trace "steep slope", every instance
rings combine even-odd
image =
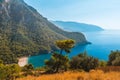
[[[22,0],[0,0],[0,45],[0,54],[2,54],[8,51],[10,51],[6,53],[11,53],[16,55],[18,56],[22,56],[34,55],[40,53],[46,53],[51,50],[55,50],[56,49],[56,45],[55,47],[54,43],[57,40],[66,39],[70,38],[76,40],[77,43],[87,43],[87,42],[83,34],[81,33],[73,33],[64,31],[60,29],[53,24],[49,22],[46,18],[42,17],[35,9],[30,6],[29,6]]]
[[[67,31],[81,32],[85,32],[98,31],[102,31],[103,29],[101,27],[94,25],[82,23],[75,22],[65,21],[67,22],[63,21],[50,21],[53,23],[57,26],[58,26],[64,30]]]

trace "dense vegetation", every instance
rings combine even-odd
[[[87,43],[87,42],[83,34],[82,33],[72,32],[67,32],[60,29],[51,23],[45,18],[40,15],[35,9],[29,6],[22,0],[9,0],[9,2],[5,2],[5,0],[0,0],[0,79],[3,80],[14,80],[19,77],[21,76],[34,75],[40,75],[40,70],[43,68],[39,69],[35,70],[31,64],[29,64],[21,68],[20,66],[16,64],[18,60],[17,59],[18,57],[31,55],[35,55],[39,53],[48,53],[48,51],[59,49],[61,51],[56,53],[56,52],[52,54],[51,59],[45,62],[46,64],[44,68],[43,67],[45,73],[49,71],[54,73],[55,72],[65,71],[71,69],[69,70],[77,69],[81,69],[87,71],[91,70],[89,69],[94,69],[100,66],[104,66],[108,65],[113,66],[120,66],[120,51],[114,51],[110,54],[108,62],[100,61],[97,59],[86,54],[78,54],[80,55],[74,57],[70,60],[67,53],[69,53],[72,47],[74,47],[75,43],[74,41],[75,40],[77,42],[76,43],[80,43],[84,44]],[[57,40],[61,40],[56,42],[56,45],[54,45],[54,42]],[[67,52],[65,53],[67,54],[63,54],[63,51]],[[69,39],[71,40],[62,40],[64,39]],[[72,40],[70,39],[74,39],[74,40]]]
[[[75,69],[82,69],[86,71],[88,71],[92,69],[94,69],[99,66],[99,60],[98,59],[87,55],[86,51],[85,53],[82,53],[72,58],[70,62],[70,68]]]
[[[120,51],[111,51],[111,55],[110,53],[109,58],[108,65],[112,66],[110,65],[115,66],[120,66]]]
[[[107,61],[101,61],[96,58],[92,57],[88,55],[87,54],[86,52],[78,54],[79,55],[75,56],[71,59],[69,59],[68,55],[69,55],[68,53],[70,52],[72,47],[74,47],[75,43],[75,41],[70,39],[71,40],[60,40],[56,41],[56,43],[57,47],[61,50],[58,50],[61,52],[54,52],[51,57],[50,59],[45,61],[45,66],[43,67],[34,69],[33,65],[29,64],[28,64],[23,67],[19,67],[19,65],[15,64],[10,64],[8,65],[4,64],[5,62],[1,60],[0,61],[0,79],[5,80],[15,80],[17,78],[25,76],[30,76],[28,75],[34,76],[38,76],[44,74],[56,73],[69,71],[78,71],[76,72],[83,71],[88,71],[86,72],[90,71],[90,74],[94,72],[95,68],[97,70],[102,70],[102,74],[106,75],[104,74],[107,74],[103,72],[117,71],[115,72],[117,73],[116,75],[120,74],[116,72],[119,72],[120,70],[120,57],[119,59],[120,55],[120,51],[112,51],[109,56],[109,60]],[[67,53],[63,53],[64,50]],[[73,72],[69,73],[72,74],[72,73]],[[92,69],[93,71],[91,71]],[[76,78],[75,76],[74,78]],[[97,78],[96,76],[95,78]]]
[[[59,40],[61,41],[57,41],[56,44],[59,48],[60,50],[59,54],[57,51],[57,53],[53,53],[51,57],[51,59],[46,61],[46,67],[49,71],[54,72],[65,71],[69,69],[75,70],[79,70],[90,71],[92,69],[93,69],[109,66],[120,66],[120,51],[112,51],[109,56],[109,60],[107,61],[102,61],[98,59],[88,55],[86,52],[78,54],[79,55],[75,56],[71,59],[68,58],[68,54],[66,55],[67,54],[62,54],[63,50],[64,51],[67,53],[69,53],[71,48],[74,47],[75,42],[72,40]]]
[[[63,70],[66,71],[69,66],[69,59],[67,55],[65,53],[64,55],[62,54],[64,50],[66,53],[70,53],[70,49],[74,46],[75,42],[72,40],[58,40],[60,41],[56,41],[56,45],[60,48],[60,53],[53,53],[50,60],[46,60],[45,65],[46,63],[46,67],[47,67],[49,72],[59,72],[59,70]]]
[[[67,32],[60,29],[53,24],[51,23],[45,18],[38,13],[35,9],[30,6],[29,6],[22,0],[10,0],[7,2],[4,1],[6,0],[0,0],[0,60],[1,59],[6,63],[15,63],[18,61],[15,59],[14,58],[19,57],[23,56],[36,55],[40,53],[47,53],[52,50],[56,50],[57,48],[54,44],[55,41],[58,40],[71,38],[76,40],[76,42],[81,43],[87,43],[87,42],[83,34],[81,33]],[[5,56],[4,59],[1,56]],[[15,56],[12,59],[11,57]],[[8,60],[9,58],[9,62],[7,62]]]
[[[20,69],[19,65],[15,64],[5,65],[1,62],[3,61],[0,61],[0,80],[14,80],[20,76],[21,68]]]

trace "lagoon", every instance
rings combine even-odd
[[[87,40],[91,42],[93,44],[87,45],[78,45],[76,46],[72,49],[70,54],[69,55],[70,58],[74,56],[78,55],[78,54],[86,51],[89,55],[97,58],[101,60],[108,60],[108,57],[112,49],[113,51],[116,50],[120,50],[120,31],[116,30],[104,30],[106,31],[92,32],[83,32],[87,39]],[[34,65],[34,67],[39,67],[44,66],[44,60],[49,59],[51,55],[52,54],[40,54],[42,55],[34,56],[29,57],[28,62],[29,63],[30,63]]]

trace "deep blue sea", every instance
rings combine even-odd
[[[87,32],[83,34],[86,36],[87,40],[91,42],[93,44],[87,45],[78,45],[76,46],[72,49],[70,54],[69,55],[70,58],[77,55],[78,54],[85,51],[91,56],[93,56],[101,60],[108,60],[108,55],[110,54],[111,50],[120,50],[120,31],[116,30],[112,31],[114,30],[106,30],[108,31],[93,32]],[[41,54],[41,55],[29,57],[28,63],[30,63],[34,65],[34,67],[37,67],[44,66],[44,60],[49,59],[51,54]]]

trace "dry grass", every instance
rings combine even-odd
[[[42,75],[38,77],[28,76],[24,78],[18,79],[16,80],[120,80],[120,72],[110,72],[104,73],[103,71],[99,70],[91,70],[89,73],[85,72],[77,72],[73,71],[75,72],[71,71],[65,72],[64,73],[50,74],[46,75],[48,74],[45,75]]]
[[[105,72],[107,72],[116,71],[114,72],[119,71],[120,73],[120,66],[105,66],[107,67],[102,67],[98,68],[96,68]]]

